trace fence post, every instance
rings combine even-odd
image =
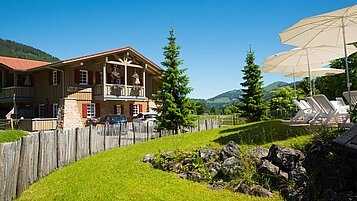
[[[93,128],[91,124],[90,123],[89,130],[89,155],[92,155],[92,149],[91,146],[92,148],[91,138],[92,132],[92,128]]]
[[[135,129],[134,122],[132,122],[133,130],[133,143],[134,145],[136,141],[135,136]]]
[[[105,123],[104,128],[104,133],[103,131],[104,136],[103,139],[104,137],[103,144],[103,149],[105,152],[106,148],[106,136],[107,126]]]
[[[206,118],[205,121],[205,130],[208,130],[208,123]]]
[[[221,123],[220,114],[218,114],[218,128],[221,128]]]
[[[119,128],[119,136],[118,134],[119,138],[118,140],[119,146],[120,148],[121,146],[121,137],[122,127],[122,123],[120,123]]]
[[[149,139],[149,120],[147,123],[147,142]]]
[[[197,120],[198,131],[200,131],[200,122],[201,121]]]

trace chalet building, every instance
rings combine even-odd
[[[140,112],[152,112],[155,107],[153,100],[153,95],[156,91],[161,81],[162,69],[130,46],[121,48],[74,58],[52,63],[5,57],[0,57],[0,118],[6,118],[15,103],[17,110],[17,117],[25,120],[20,120],[20,125],[31,130],[40,130],[38,124],[42,121],[49,127],[57,126],[67,128],[83,127],[87,118],[98,117],[108,114],[124,114],[130,119]]]

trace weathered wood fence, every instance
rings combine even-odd
[[[88,156],[110,149],[146,141],[165,136],[172,135],[173,131],[162,131],[158,132],[151,121],[147,124],[133,123],[104,126],[89,127],[78,129],[60,131],[60,130],[35,132],[23,137],[19,141],[8,143],[0,143],[0,201],[12,200],[15,196],[19,196],[29,185],[47,175],[53,171]],[[199,120],[196,128],[181,129],[180,133],[206,130],[220,127],[218,120]]]

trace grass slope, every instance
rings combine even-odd
[[[24,132],[19,130],[9,130],[5,131],[0,131],[0,143],[9,142],[17,141],[18,140],[23,136],[28,135]]]
[[[283,200],[277,193],[271,198],[266,199],[248,196],[226,190],[222,190],[214,191],[209,189],[208,185],[181,179],[176,174],[165,172],[152,168],[150,164],[140,162],[141,157],[149,153],[160,153],[168,150],[179,149],[192,149],[209,145],[215,147],[222,147],[225,142],[232,139],[241,144],[241,148],[244,150],[257,145],[267,147],[274,141],[278,144],[293,147],[297,145],[300,146],[307,143],[311,136],[310,132],[304,129],[298,128],[292,128],[282,124],[278,121],[263,122],[247,124],[228,128],[224,128],[186,134],[176,135],[153,140],[147,142],[111,150],[88,157],[52,173],[48,176],[35,183],[20,196],[19,200],[186,200],[213,200],[217,201],[238,200]],[[271,134],[272,131],[277,131],[277,134]],[[262,139],[261,135],[267,136]]]

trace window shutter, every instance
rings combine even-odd
[[[108,84],[112,83],[112,77],[110,73],[107,73],[107,83],[110,83]]]
[[[57,82],[58,84],[61,83],[61,73],[63,72],[57,71]]]
[[[125,106],[121,105],[121,114],[124,114],[124,107]]]
[[[95,72],[95,80],[96,84],[101,84],[100,81],[101,83],[100,72]]]
[[[39,116],[39,107],[37,106],[35,107],[34,108],[34,112],[35,118],[38,118]]]
[[[139,104],[139,112],[142,113],[143,111],[143,105],[141,104]]]
[[[133,104],[128,105],[131,107],[129,107],[130,109],[130,116],[133,116]]]
[[[117,105],[114,105],[114,114],[117,114]]]
[[[49,84],[50,86],[53,85],[53,80],[52,75],[53,77],[53,71],[49,71],[48,77],[49,79]]]
[[[49,117],[52,118],[53,116],[53,104],[48,104],[48,109]]]
[[[89,85],[93,85],[93,71],[88,71],[88,83]]]
[[[82,104],[82,116],[83,118],[87,118],[87,104]]]
[[[100,104],[98,103],[96,103],[95,106],[96,113],[96,117],[100,117]]]
[[[73,70],[75,71],[75,81],[74,79],[75,83],[75,84],[79,84],[80,77],[79,73],[80,75],[80,71],[77,69]]]

